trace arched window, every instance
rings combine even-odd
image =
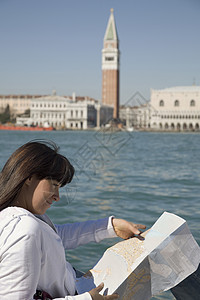
[[[191,100],[190,102],[190,106],[193,106],[194,108],[195,104],[195,100]]]
[[[174,106],[178,107],[180,103],[179,104],[179,100],[175,100],[174,105]]]
[[[191,122],[189,125],[189,129],[192,130],[193,130],[193,124]]]
[[[160,100],[159,105],[161,107],[165,106],[164,105],[164,101],[162,100]]]

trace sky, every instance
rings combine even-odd
[[[37,94],[44,95],[51,94],[54,89],[58,95],[70,95],[74,92],[80,96],[87,96],[101,100],[101,89],[102,79],[101,60],[103,45],[103,40],[110,14],[110,9],[113,8],[120,46],[120,103],[124,105],[137,91],[149,101],[151,89],[161,89],[174,86],[200,85],[200,0],[53,0],[0,0],[0,94]]]

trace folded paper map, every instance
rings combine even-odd
[[[135,238],[122,241],[107,249],[104,254],[95,266],[83,276],[77,279],[76,287],[79,294],[88,291],[97,286],[104,281],[104,289],[100,292],[103,294],[110,294],[117,292],[122,300],[144,300],[149,299],[154,296],[175,286],[184,279],[196,270],[200,262],[200,248],[191,233],[185,220],[171,213],[164,212],[152,227],[144,235],[146,239],[142,240]]]

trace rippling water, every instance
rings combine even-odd
[[[51,208],[48,213],[54,222],[58,223],[79,221],[104,217],[110,215],[145,224],[150,227],[164,211],[172,212],[186,219],[192,233],[200,245],[199,229],[200,211],[199,193],[200,187],[200,162],[199,158],[200,140],[199,134],[185,133],[157,133],[131,132],[105,133],[101,131],[96,131],[32,132],[12,132],[0,131],[0,168],[17,147],[26,142],[33,139],[50,139],[56,142],[60,147],[60,152],[67,156],[76,167],[76,175],[71,185],[61,190],[61,201]],[[113,239],[97,245],[93,243],[67,253],[67,258],[76,268],[86,271],[92,267],[107,247],[113,244]],[[169,291],[159,296],[151,299],[174,299]]]

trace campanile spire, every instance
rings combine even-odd
[[[104,39],[104,44],[102,52],[102,104],[113,106],[114,110],[113,114],[113,118],[119,118],[119,60],[120,56],[118,36],[113,12],[113,8],[110,9],[110,15],[105,34]]]

